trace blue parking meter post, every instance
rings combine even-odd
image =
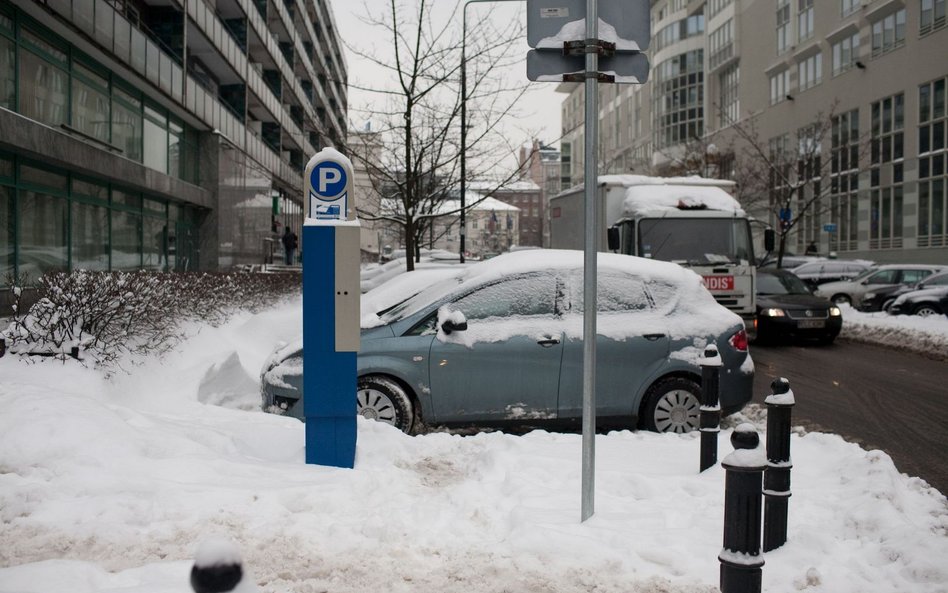
[[[360,227],[352,200],[352,165],[348,158],[332,148],[324,148],[308,162],[304,176],[304,200],[309,205],[301,239],[307,254],[303,264],[303,331],[304,355],[303,368],[306,463],[349,468],[354,466],[356,439],[357,356],[360,336],[359,239]]]

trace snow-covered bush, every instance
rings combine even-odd
[[[178,325],[185,320],[201,320],[217,326],[239,309],[257,311],[299,291],[301,277],[287,274],[205,273],[106,272],[75,271],[49,273],[41,277],[37,283],[40,299],[26,311],[21,310],[21,288],[14,287],[14,319],[0,334],[12,354],[48,356],[64,360],[69,357],[77,357],[99,366],[110,367],[127,355],[163,354],[182,338]]]

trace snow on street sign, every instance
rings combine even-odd
[[[585,39],[586,0],[527,0],[527,40],[530,47],[538,49],[562,49],[564,41],[573,41]],[[616,51],[643,51],[648,48],[651,34],[650,21],[650,3],[646,0],[598,0],[599,39],[616,43]]]

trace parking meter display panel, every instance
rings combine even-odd
[[[449,422],[455,419],[470,420],[522,420],[556,417],[556,400],[562,349],[562,322],[555,314],[556,279],[552,274],[538,274],[513,278],[480,287],[446,305],[447,310],[463,313],[468,329],[440,337],[432,342],[429,363],[432,404],[437,420]]]
[[[649,378],[667,358],[669,350],[669,337],[661,313],[657,311],[643,281],[637,277],[615,273],[599,273],[597,280],[598,312],[597,316],[596,369],[596,405],[599,416],[626,417],[634,414],[636,391],[649,384]],[[570,329],[564,347],[560,381],[558,410],[561,417],[581,417],[583,402],[583,340],[577,328],[581,328],[584,310],[582,270],[578,270],[569,275],[567,296],[568,300],[564,318]]]

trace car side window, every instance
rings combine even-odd
[[[609,313],[639,311],[650,309],[652,305],[646,292],[644,282],[639,278],[625,274],[604,271],[597,274],[597,296],[599,313]],[[584,309],[583,304],[584,288],[582,272],[570,274],[570,300],[572,305],[571,310],[575,313],[582,313]]]
[[[458,299],[450,305],[451,309],[462,312],[468,320],[484,319],[494,317],[554,315],[555,280],[553,276],[548,274],[542,274],[511,279],[485,286]]]
[[[929,270],[902,270],[902,278],[901,282],[904,284],[915,284],[921,281],[931,273]]]
[[[893,270],[884,270],[876,273],[868,277],[868,284],[893,284],[897,283],[897,276],[898,270],[891,269]]]

